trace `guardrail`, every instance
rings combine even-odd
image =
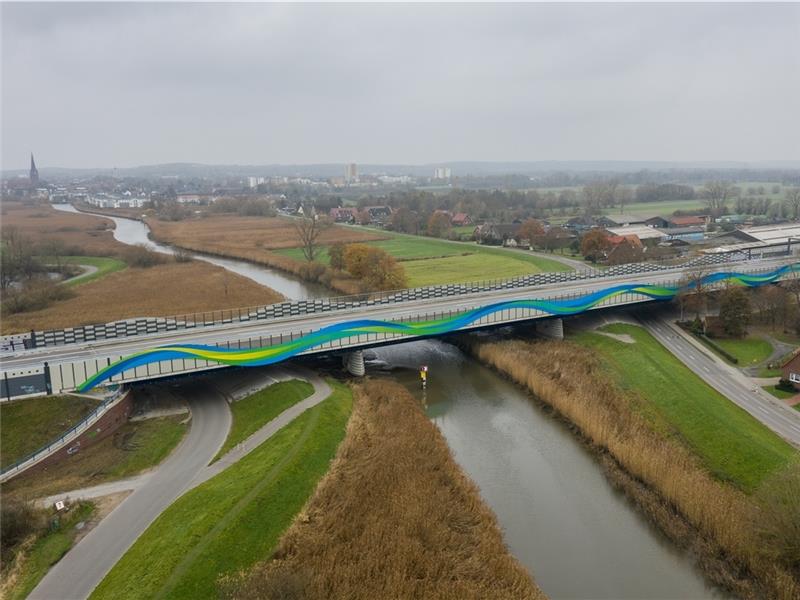
[[[3,482],[31,467],[62,448],[92,426],[118,402],[122,399],[127,391],[122,385],[107,386],[112,393],[106,396],[100,405],[96,408],[81,421],[55,440],[4,468],[0,472],[0,482]]]
[[[24,348],[36,348],[71,344],[228,324],[329,312],[344,309],[463,295],[480,292],[529,287],[540,285],[649,273],[682,268],[694,268],[749,260],[744,253],[709,254],[679,265],[663,265],[648,263],[634,263],[615,266],[603,271],[567,271],[538,273],[514,278],[489,280],[469,283],[432,286],[308,300],[300,300],[267,305],[164,317],[139,318],[53,330],[33,331],[24,339]],[[5,337],[1,339],[0,348],[4,348]]]

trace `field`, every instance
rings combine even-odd
[[[247,438],[278,415],[298,402],[310,396],[313,392],[313,388],[308,382],[297,380],[276,383],[263,390],[231,403],[232,424],[227,438],[215,459],[222,457],[226,452]]]
[[[344,434],[351,408],[352,396],[349,388],[334,382],[334,393],[320,404],[304,413],[230,468],[182,496],[158,517],[115,566],[95,590],[91,598],[124,598],[128,599],[161,597],[193,599],[218,597],[216,582],[221,575],[237,572],[268,556],[282,533],[303,506],[329,465]]]
[[[63,244],[66,251],[69,255],[114,256],[126,247],[113,239],[113,224],[110,220],[89,215],[68,213],[56,210],[48,204],[31,205],[26,203],[2,201],[2,223],[3,237],[11,227],[24,236],[44,245],[48,242],[57,241]]]
[[[111,435],[60,463],[23,473],[2,485],[2,494],[28,498],[35,498],[99,484],[133,475],[161,462],[181,440],[188,426],[181,423],[187,415],[177,415],[127,423]]]
[[[461,243],[416,236],[387,233],[391,238],[367,243],[385,250],[401,262],[407,276],[409,287],[509,278],[544,271],[557,271],[570,270],[567,266],[552,260],[523,251],[513,251],[470,243]],[[277,250],[276,253],[298,260],[303,260],[301,248]],[[327,248],[323,248],[318,261],[328,264]]]
[[[690,211],[704,208],[706,206],[704,201],[700,199],[693,199],[691,200],[679,200],[660,202],[643,202],[626,204],[622,213],[627,214],[653,216],[670,216],[676,211]],[[604,209],[603,213],[611,215],[621,213],[618,207]]]
[[[741,339],[718,339],[716,338],[712,341],[738,360],[737,365],[743,367],[752,366],[763,362],[768,359],[772,353],[773,349],[772,345],[765,339],[753,337],[749,337]]]
[[[642,398],[643,410],[658,421],[671,434],[684,441],[703,461],[709,470],[722,480],[729,481],[745,490],[753,490],[766,476],[785,465],[797,452],[754,418],[710,387],[681,363],[643,329],[632,325],[614,324],[603,329],[611,332],[628,334],[636,341],[632,345],[593,333],[582,333],[575,337],[577,342],[599,353],[623,388],[630,390]]]
[[[0,404],[0,464],[3,468],[25,457],[54,440],[79,422],[97,406],[97,401],[86,397],[68,396],[45,396]]]
[[[282,538],[273,555],[242,576],[231,578],[224,587],[225,597],[241,599],[280,598],[347,598],[353,600],[387,598],[482,598],[534,599],[545,598],[522,566],[509,554],[494,516],[483,502],[477,489],[456,464],[441,433],[426,417],[417,401],[399,383],[376,379],[357,386],[354,409],[345,439],[332,466],[307,505]]]
[[[206,217],[175,222],[162,221],[152,218],[147,220],[155,238],[190,249],[258,261],[268,251],[299,246],[298,237],[293,225],[293,219],[284,217],[247,217],[227,215],[210,215]],[[375,240],[387,237],[377,232],[339,226],[334,226],[324,231],[320,237],[320,244],[324,245],[339,241],[346,243]]]
[[[276,292],[223,269],[200,261],[194,261],[187,263],[171,262],[147,268],[130,268],[109,274],[100,279],[74,287],[75,296],[55,303],[42,310],[13,314],[3,319],[1,329],[3,334],[36,330],[68,327],[145,316],[163,316],[269,304],[279,301],[282,297]]]

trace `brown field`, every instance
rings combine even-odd
[[[72,288],[75,293],[74,297],[57,302],[42,310],[9,315],[0,322],[0,333],[5,334],[27,331],[68,327],[85,324],[107,322],[127,318],[151,316],[166,316],[231,308],[247,307],[275,303],[282,299],[281,295],[246,278],[229,272],[222,268],[198,260],[186,263],[170,262],[147,268],[130,268],[110,274],[100,279]]]
[[[395,598],[520,598],[545,599],[527,572],[507,551],[493,513],[483,502],[475,485],[458,468],[441,433],[425,416],[415,399],[399,384],[384,380],[373,380],[356,387],[354,408],[345,437],[330,471],[319,484],[313,497],[283,536],[273,557],[247,572],[224,582],[225,593],[236,598],[343,598],[356,599]]]
[[[714,478],[688,449],[678,441],[656,431],[637,408],[634,399],[609,379],[591,351],[568,342],[541,342],[507,341],[474,345],[471,350],[480,359],[529,389],[539,399],[552,406],[568,421],[576,427],[601,458],[609,457],[612,465],[624,471],[628,478],[617,478],[626,492],[667,534],[697,557],[710,577],[743,598],[778,598],[787,600],[800,598],[799,575],[772,560],[753,523],[759,520],[753,500],[737,489]]]
[[[38,243],[58,240],[67,246],[66,255],[113,256],[124,250],[125,246],[113,239],[113,222],[103,218],[81,214],[73,214],[57,211],[46,203],[34,205],[11,201],[3,201],[0,213],[0,219],[3,231],[10,227],[16,228],[20,233]]]
[[[265,251],[302,246],[289,218],[248,217],[235,215],[211,215],[206,217],[174,222],[162,221],[152,218],[147,220],[155,238],[186,248],[258,261]],[[348,243],[384,239],[380,234],[339,226],[334,226],[324,230],[319,239],[320,246],[336,242]]]

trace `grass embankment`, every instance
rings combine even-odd
[[[234,465],[181,497],[159,516],[108,574],[91,596],[95,598],[218,598],[217,579],[222,575],[237,572],[268,556],[282,533],[302,507],[327,469],[344,434],[352,403],[352,394],[346,386],[333,382],[334,393],[320,404],[304,413]]]
[[[2,334],[74,326],[147,316],[166,316],[269,304],[280,301],[282,297],[275,291],[257,284],[251,280],[201,261],[193,261],[186,263],[170,262],[147,268],[131,268],[109,274],[100,279],[74,287],[75,296],[53,304],[45,309],[9,315],[2,320]]]
[[[86,487],[134,475],[161,462],[177,445],[185,434],[187,426],[181,423],[187,415],[177,415],[127,423],[107,438],[52,466],[46,466],[23,473],[2,485],[2,494],[28,498],[35,498]]]
[[[774,472],[761,486],[787,472],[785,466],[796,453],[774,435],[771,440],[751,418],[735,415],[690,371],[659,350],[638,331],[627,331],[637,342],[629,345],[597,334],[583,334],[577,338],[589,348],[570,342],[536,342],[513,341],[475,345],[475,355],[526,387],[575,426],[608,469],[611,477],[669,537],[696,556],[710,578],[745,598],[796,598],[800,591],[800,583],[785,550],[763,532],[787,531],[768,519],[768,513],[743,489],[751,489],[770,471]],[[737,431],[739,448],[730,447]],[[723,449],[732,453],[728,461],[721,455]],[[712,473],[705,465],[711,465],[724,480]],[[761,465],[765,472],[756,473],[756,465]],[[607,349],[615,356],[608,359]]]
[[[125,262],[116,258],[104,257],[80,256],[67,256],[60,259],[61,263],[67,265],[87,265],[97,268],[95,272],[72,278],[65,283],[70,286],[82,285],[99,279],[111,273],[125,269],[127,266]],[[45,257],[43,261],[48,264],[56,264],[54,259]]]
[[[525,570],[507,551],[493,513],[482,501],[476,487],[457,466],[441,433],[428,419],[406,389],[394,382],[374,379],[357,387],[354,409],[344,441],[334,463],[301,514],[283,536],[273,556],[241,576],[226,581],[225,592],[232,598],[544,598]]]
[[[4,556],[3,582],[0,586],[0,595],[6,600],[20,600],[28,596],[33,589],[55,563],[59,561],[71,548],[80,533],[75,527],[79,522],[85,522],[90,519],[95,511],[94,504],[87,502],[80,502],[70,507],[68,511],[55,517],[52,510],[36,511],[35,518],[39,522],[33,532],[14,549],[13,558],[7,561]],[[33,528],[31,523],[27,523],[26,527]]]
[[[747,337],[740,339],[734,339],[714,338],[712,341],[738,360],[737,366],[742,367],[754,366],[767,360],[774,350],[769,341],[761,338],[753,337]]]
[[[98,405],[98,401],[90,398],[65,395],[67,396],[47,396],[14,401],[0,404],[0,464],[4,468],[27,456],[53,441],[78,423]]]
[[[292,380],[276,383],[263,390],[231,403],[232,421],[231,428],[227,438],[214,460],[218,459],[239,443],[245,440],[264,425],[298,402],[310,396],[313,392],[313,386],[307,382],[299,380]]]
[[[709,386],[687,368],[647,332],[637,326],[622,324],[605,326],[604,331],[632,336],[636,343],[630,344],[592,333],[580,333],[573,338],[576,342],[599,352],[622,388],[633,392],[643,399],[641,407],[665,433],[685,442],[703,461],[706,467],[719,479],[728,481],[747,491],[752,491],[766,476],[785,465],[796,453],[789,445],[749,414]]]

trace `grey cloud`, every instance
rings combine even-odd
[[[2,167],[21,167],[32,149],[43,166],[118,166],[177,161],[218,163],[389,162],[579,159],[741,160],[800,159],[796,105],[800,92],[800,5],[577,4],[433,5],[194,4],[2,4]]]

